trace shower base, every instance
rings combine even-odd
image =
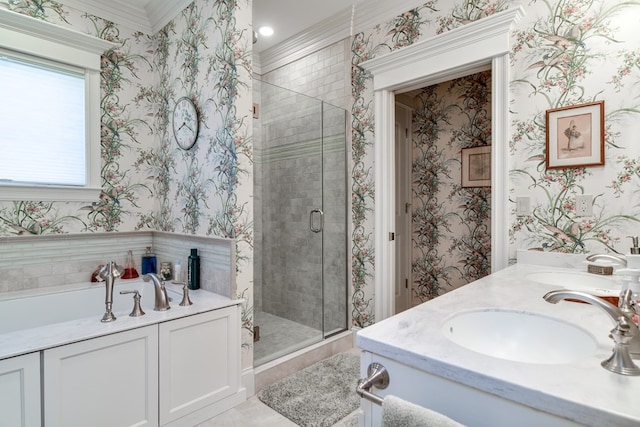
[[[317,342],[321,341],[322,337],[322,333],[319,329],[315,329],[275,315],[263,312],[254,312],[254,325],[259,326],[261,340],[254,342],[254,366],[259,366]]]

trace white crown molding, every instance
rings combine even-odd
[[[132,6],[125,2],[120,0],[112,0],[108,1],[100,0],[59,0],[62,4],[99,17],[145,33],[150,34],[152,29],[150,22],[147,18],[145,10],[138,7]]]
[[[154,0],[150,2],[143,8],[130,5],[126,0],[58,0],[64,5],[92,14],[146,34],[155,34],[180,13],[186,7],[194,0]]]
[[[350,36],[351,8],[348,8],[290,38],[279,44],[263,51],[259,55],[259,60],[254,62],[254,64],[260,63],[260,72],[254,66],[254,70],[259,74],[265,74],[273,70],[300,59],[312,53],[346,38]]]
[[[254,70],[257,74],[262,75],[301,58],[314,52],[327,47],[356,33],[367,30],[398,15],[421,5],[422,0],[394,0],[392,5],[388,0],[361,0],[354,2],[355,9],[353,13],[350,7],[271,48],[265,50],[259,53],[254,54]]]
[[[163,28],[191,3],[194,1],[192,0],[154,0],[149,2],[145,8],[148,19],[151,25],[152,33],[150,34],[155,34]]]

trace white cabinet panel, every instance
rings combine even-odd
[[[157,353],[158,349],[157,326],[153,325],[51,349],[44,351],[44,410],[46,427],[101,427],[158,426],[158,387],[157,378],[158,362]]]
[[[240,342],[238,305],[160,324],[159,329],[160,350],[159,354],[160,424],[165,425],[205,407],[219,402],[227,397],[238,393],[240,386]]]
[[[367,368],[371,362],[381,363],[387,370],[389,375],[389,384],[386,389],[380,390],[374,387],[371,391],[381,397],[393,395],[413,403],[444,414],[465,425],[483,427],[506,426],[533,427],[579,427],[578,423],[543,412],[480,390],[436,376],[364,350],[361,354],[361,377],[366,377]],[[382,425],[382,407],[361,398],[361,408],[364,418],[364,426],[369,427]]]
[[[16,426],[27,427],[36,427],[41,425],[40,378],[40,353],[32,353],[0,361],[0,427],[12,427]]]

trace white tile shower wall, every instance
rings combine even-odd
[[[140,273],[140,260],[146,246],[153,246],[159,261],[173,261],[183,255],[186,263],[190,247],[199,247],[202,251],[202,287],[227,296],[232,296],[235,284],[233,264],[234,260],[234,247],[232,241],[225,239],[209,238],[169,233],[161,233],[149,231],[138,232],[94,233],[33,236],[0,237],[0,292],[7,292],[52,287],[69,284],[89,282],[92,273],[99,265],[112,260],[124,266],[128,250],[133,250],[135,267]]]
[[[299,60],[262,75],[260,80],[304,94],[342,108],[349,109],[351,91],[350,86],[350,72],[351,60],[350,41],[346,39],[313,53]]]

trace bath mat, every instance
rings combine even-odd
[[[258,394],[258,398],[268,406],[302,427],[330,427],[357,409],[359,405],[359,398],[355,391],[359,375],[359,356],[353,353],[340,353],[316,363],[292,375],[263,388]]]

